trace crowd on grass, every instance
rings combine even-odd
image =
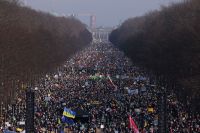
[[[159,104],[159,98],[163,92],[161,88],[157,83],[155,79],[150,78],[151,76],[144,70],[135,66],[122,52],[108,43],[95,43],[76,54],[72,57],[61,67],[54,73],[48,74],[37,83],[33,88],[35,95],[35,132],[40,133],[46,132],[57,133],[63,132],[82,133],[93,133],[97,132],[108,133],[128,133],[133,132],[129,128],[129,121],[128,116],[131,115],[141,133],[159,133],[160,123],[160,112],[162,105]],[[189,99],[186,105],[179,102],[175,93],[170,89],[167,94],[167,117],[166,121],[167,125],[167,129],[169,133],[200,133],[200,117],[198,112],[193,112],[188,107],[189,103]],[[3,108],[4,122],[1,126],[2,131],[13,130],[14,133],[18,128],[23,129],[25,128],[18,123],[25,120],[25,95],[23,90],[18,90],[17,97],[15,101],[15,106],[10,105],[7,109]],[[71,124],[62,122],[62,118],[64,106],[66,107],[77,113]]]

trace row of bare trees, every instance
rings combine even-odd
[[[161,75],[165,77],[165,79],[171,83],[174,82],[180,86],[181,90],[178,90],[178,93],[183,96],[190,96],[194,101],[198,101],[200,96],[200,23],[200,0],[185,0],[180,3],[173,4],[167,7],[163,7],[160,11],[151,12],[143,16],[129,19],[126,21],[118,28],[113,31],[110,36],[110,41],[116,45],[122,50],[135,62],[140,66],[144,66],[149,69],[154,71],[157,75]]]
[[[79,21],[73,18],[56,17],[46,13],[36,11],[29,8],[20,6],[17,1],[12,2],[3,0],[0,0],[0,84],[0,102],[8,97],[12,100],[13,93],[21,84],[34,83],[35,80],[46,73],[53,71],[57,67],[61,65],[67,58],[77,51],[89,44],[92,39],[90,32],[86,29],[85,25]]]

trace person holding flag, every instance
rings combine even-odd
[[[137,126],[134,121],[129,114],[129,128],[131,129],[132,133],[139,133],[139,131],[137,127]]]

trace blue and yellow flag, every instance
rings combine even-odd
[[[61,121],[62,119],[62,123],[65,123],[69,125],[73,125],[74,123],[73,119],[69,118],[65,116],[62,116]]]
[[[63,116],[70,118],[73,118],[74,119],[76,115],[76,112],[73,111],[65,107],[63,112]]]

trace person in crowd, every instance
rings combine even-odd
[[[66,130],[67,132],[80,133],[93,133],[97,132],[110,133],[128,133],[132,131],[128,127],[128,115],[130,114],[136,123],[141,133],[159,133],[159,111],[158,98],[161,91],[159,87],[155,83],[157,82],[153,79],[150,79],[151,76],[144,70],[135,66],[123,53],[109,43],[97,43],[91,45],[73,56],[61,67],[54,73],[48,74],[40,80],[40,82],[34,86],[35,96],[35,128],[38,133],[48,132],[55,133],[61,132],[61,130]],[[199,113],[189,112],[185,105],[179,102],[174,92],[172,91],[167,94],[167,119],[168,131],[171,133],[200,133],[200,118]],[[25,120],[25,94],[19,88],[15,102],[15,111],[13,111],[13,107],[9,104],[8,109],[3,110],[4,115],[13,128],[18,126],[16,122]],[[71,125],[62,123],[61,119],[64,107],[70,108],[72,110],[77,112],[77,118],[74,119],[74,124]],[[88,118],[86,119],[78,119],[79,111],[86,113]],[[6,125],[2,125],[1,130],[5,129]]]

